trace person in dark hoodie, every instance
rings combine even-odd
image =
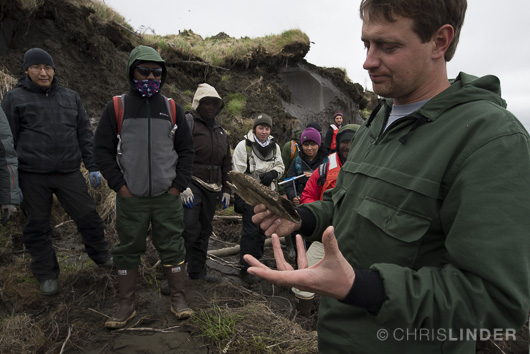
[[[232,170],[232,159],[228,137],[225,131],[215,118],[220,112],[225,104],[215,89],[207,83],[203,83],[198,86],[193,99],[192,109],[186,116],[191,129],[194,141],[195,153],[192,178],[188,187],[183,193],[185,227],[184,234],[186,249],[187,269],[190,279],[202,279],[209,282],[214,282],[219,280],[206,272],[206,261],[209,239],[212,232],[212,222],[218,200],[225,209],[230,203],[230,188],[227,183],[228,179],[228,172]]]
[[[96,160],[110,188],[116,191],[116,228],[120,242],[111,249],[117,269],[120,304],[118,312],[104,324],[109,328],[121,328],[135,316],[135,290],[141,254],[145,252],[148,229],[152,225],[151,239],[160,256],[165,276],[168,280],[171,296],[171,312],[179,319],[187,318],[194,313],[187,304],[185,294],[185,258],[183,208],[180,194],[187,188],[191,175],[194,155],[193,140],[182,108],[160,93],[167,76],[165,62],[153,48],[141,45],[131,51],[127,65],[127,75],[130,85],[129,93],[118,97],[123,106],[123,113],[116,115],[114,100],[108,103],[99,121],[95,135],[95,154]]]
[[[61,86],[55,74],[55,64],[50,54],[39,48],[32,48],[25,52],[23,66],[25,76],[18,81],[17,86],[6,94],[2,102],[2,107],[10,124],[19,165],[19,182],[23,197],[21,207],[27,218],[23,233],[23,240],[26,248],[31,255],[31,268],[34,276],[39,281],[42,294],[49,296],[57,293],[60,269],[52,242],[52,228],[50,223],[52,200],[54,193],[66,212],[75,222],[89,257],[97,264],[111,267],[110,246],[104,235],[104,224],[97,212],[93,199],[89,196],[85,180],[80,170],[81,160],[89,173],[89,179],[93,187],[98,187],[102,179],[93,156],[93,136],[88,118],[79,95],[74,91]]]

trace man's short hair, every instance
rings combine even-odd
[[[379,19],[383,18],[390,23],[396,20],[395,16],[400,16],[414,20],[413,30],[420,38],[423,43],[431,40],[436,31],[443,25],[448,24],[452,26],[454,30],[454,36],[445,54],[445,61],[450,61],[454,55],[459,41],[460,32],[464,22],[465,14],[467,7],[467,0],[362,0],[360,6],[360,15],[362,20],[367,13],[371,19]]]

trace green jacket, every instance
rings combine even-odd
[[[319,350],[324,353],[475,353],[475,341],[458,341],[458,331],[501,328],[519,329],[528,315],[530,299],[530,158],[528,134],[520,123],[505,107],[498,79],[492,75],[479,78],[461,73],[448,89],[432,99],[416,112],[393,123],[381,134],[391,103],[387,100],[377,115],[358,130],[347,160],[340,171],[335,188],[325,193],[323,201],[304,205],[316,218],[317,227],[308,240],[319,239],[326,226],[333,225],[341,251],[354,268],[376,271],[382,277],[387,298],[377,314],[371,315],[363,308],[347,305],[328,297],[322,297],[319,313]],[[389,330],[388,340],[378,340],[379,330]],[[420,328],[429,335],[420,338]]]

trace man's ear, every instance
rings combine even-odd
[[[454,30],[452,26],[447,23],[439,28],[436,32],[433,37],[434,46],[433,51],[433,59],[438,59],[444,56],[448,48],[451,43],[454,36]]]

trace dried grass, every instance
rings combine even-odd
[[[5,94],[6,93],[10,90],[16,85],[17,81],[13,76],[5,72],[3,71],[5,70],[0,70],[0,101],[2,101]]]
[[[22,313],[5,319],[0,322],[0,333],[3,333],[0,337],[0,353],[35,353],[45,349],[50,343],[49,339],[47,338],[42,330],[28,314]]]

